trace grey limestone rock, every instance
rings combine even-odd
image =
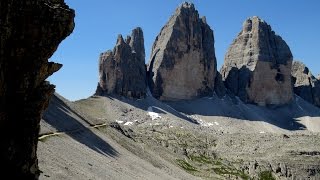
[[[146,77],[145,54],[143,32],[141,28],[137,28],[132,31],[132,35],[127,37],[124,41],[123,36],[119,35],[118,37],[116,45],[112,52],[111,50],[101,53],[99,61],[99,74],[100,78],[96,92],[96,95],[102,95],[115,94],[120,95],[131,98],[141,98],[145,97],[146,93]]]
[[[233,42],[225,56],[224,64],[220,71],[223,79],[227,88],[245,102],[249,103],[253,103],[264,106],[265,105],[280,105],[289,103],[293,98],[293,92],[291,82],[291,67],[293,58],[290,50],[288,46],[282,38],[276,34],[266,22],[255,16],[248,19],[244,22],[242,30]]]
[[[316,106],[320,107],[320,81],[312,75],[312,74],[308,68],[303,63],[298,61],[294,61],[292,67],[292,72],[294,89],[294,93],[312,104],[316,105]]]
[[[207,23],[205,17],[200,18],[198,12],[192,3],[184,3],[176,9],[175,13],[162,29],[159,35],[157,36],[152,48],[151,58],[148,66],[149,74],[148,81],[151,92],[154,97],[159,99],[173,101],[171,100],[192,99],[201,96],[212,95],[214,88],[214,83],[216,75],[216,59],[214,49],[214,39],[213,32]]]

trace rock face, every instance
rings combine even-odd
[[[223,82],[221,74],[218,72],[216,72],[216,77],[215,81],[214,90],[217,96],[221,98],[222,97],[226,95],[227,91],[225,87],[224,82]]]
[[[116,45],[113,51],[110,50],[100,55],[99,66],[99,74],[100,78],[96,92],[96,95],[100,95],[115,94],[122,95],[126,97],[139,98],[145,97],[146,93],[146,77],[145,54],[143,32],[141,28],[137,28],[132,31],[132,35],[127,37],[124,41],[123,36],[119,35],[118,37]]]
[[[320,107],[320,81],[312,75],[312,74],[309,70],[303,63],[298,61],[294,61],[292,67],[292,72],[294,88],[294,93],[296,94],[307,101],[319,107]]]
[[[291,82],[291,77],[292,55],[288,46],[282,38],[274,33],[269,25],[264,21],[257,17],[253,17],[248,19],[244,22],[242,30],[232,44],[225,56],[224,64],[221,70],[221,73],[226,86],[229,89],[242,100],[249,103],[255,103],[259,105],[279,105],[289,103],[293,98],[293,92]]]
[[[47,61],[57,48],[60,42],[72,32],[74,27],[74,11],[70,9],[62,0],[27,0],[21,1],[1,0],[0,5],[0,66],[0,138],[1,145],[0,150],[1,173],[3,177],[9,177],[12,179],[37,179],[39,174],[37,157],[36,154],[40,121],[43,110],[47,107],[50,98],[54,91],[54,86],[44,80],[55,72],[60,69],[62,65]]]
[[[213,33],[206,21],[205,17],[199,18],[199,15],[193,4],[187,3],[183,3],[175,12],[175,13],[163,28],[153,44],[150,62],[148,67],[149,73],[148,81],[151,92],[154,97],[163,100],[174,100],[189,99],[212,94],[214,90],[214,85],[216,74],[216,61],[214,47],[214,38]]]

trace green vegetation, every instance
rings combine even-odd
[[[191,159],[189,160],[194,161],[200,163],[210,164],[214,162],[210,159],[210,158],[203,155],[197,156],[192,155],[188,157]]]
[[[224,164],[219,160],[220,159],[216,160],[212,163],[214,163],[214,165],[218,166],[222,166]]]
[[[236,169],[232,167],[224,165],[221,165],[223,166],[213,168],[213,171],[217,174],[222,176],[227,175],[232,175],[238,177],[240,177],[245,180],[249,180],[251,178],[248,175],[243,172]]]
[[[177,161],[178,165],[191,174],[202,177],[211,178],[215,177],[211,175],[213,174],[213,172],[218,175],[224,177],[231,175],[232,176],[240,178],[245,180],[249,180],[250,178],[249,176],[242,171],[238,170],[230,164],[226,162],[225,161],[224,163],[222,159],[217,159],[213,158],[203,155],[190,155],[187,157],[191,160],[189,162],[182,160],[178,159]]]
[[[259,174],[259,179],[262,180],[275,180],[275,178],[273,176],[271,171],[264,171]]]
[[[198,170],[186,161],[184,160],[178,159],[176,160],[179,166],[181,167],[186,171],[192,174],[193,172],[197,172]]]
[[[188,159],[176,159],[176,164],[187,172],[195,176],[201,177],[204,179],[211,179],[228,178],[229,176],[235,179],[240,179],[249,180],[250,176],[246,174],[242,169],[238,170],[237,167],[239,167],[243,164],[243,160],[239,159],[233,162],[219,158],[214,152],[209,150],[207,154],[200,150],[207,149],[212,149],[212,147],[216,146],[216,140],[207,136],[203,137],[197,134],[191,134],[185,130],[178,128],[180,129],[170,129],[161,133],[153,133],[154,141],[162,146],[168,147],[175,152],[177,151],[182,152],[186,155]],[[185,140],[188,139],[188,141]]]

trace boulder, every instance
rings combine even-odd
[[[145,54],[143,32],[141,28],[137,28],[132,31],[132,35],[127,37],[124,41],[123,36],[119,35],[118,37],[116,45],[112,52],[111,50],[104,53],[101,53],[99,61],[99,81],[98,86],[96,91],[96,95],[104,95],[115,94],[120,95],[131,98],[141,98],[145,97],[146,93],[146,77]]]
[[[232,43],[225,56],[225,60],[220,72],[227,88],[242,100],[245,102],[257,104],[262,106],[269,105],[279,105],[286,104],[292,101],[293,97],[293,90],[291,82],[291,78],[292,54],[286,42],[272,30],[270,26],[266,22],[255,16],[246,20],[243,25],[243,29]]]
[[[207,23],[205,17],[200,18],[198,12],[192,3],[184,3],[176,9],[175,13],[162,29],[160,33],[157,37],[152,47],[151,58],[148,67],[149,75],[148,80],[150,89],[153,96],[158,99],[172,101],[176,100],[191,99],[203,96],[212,95],[214,90],[214,85],[216,74],[216,61],[214,45],[214,39],[213,32]]]
[[[0,153],[1,177],[10,177],[10,179],[38,179],[39,173],[37,155],[36,155],[41,116],[44,109],[48,106],[48,102],[51,96],[54,92],[54,86],[45,81],[49,76],[61,68],[62,65],[48,61],[57,48],[61,41],[65,38],[73,31],[75,12],[67,6],[63,0],[25,0],[21,1],[5,0],[1,0],[0,3],[0,100]]]
[[[301,62],[297,61],[294,61],[292,67],[292,73],[294,89],[294,93],[296,94],[305,100],[319,107],[320,107],[320,81],[312,75],[311,71]]]

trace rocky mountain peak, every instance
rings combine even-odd
[[[117,38],[116,46],[123,44],[126,44],[124,40],[122,35],[120,33]]]
[[[247,33],[252,31],[260,29],[269,30],[271,31],[271,27],[263,20],[257,16],[255,16],[248,18],[243,24],[243,33]]]
[[[131,48],[134,54],[135,52],[137,57],[139,59],[145,59],[145,54],[144,41],[143,32],[141,28],[139,27],[137,28],[136,28],[132,31],[132,35],[128,37],[130,38],[129,43],[128,43]]]
[[[256,16],[246,19],[241,31],[231,45],[226,54],[224,64],[221,70],[221,73],[227,87],[244,101],[264,105],[277,105],[289,103],[293,97],[293,93],[291,85],[291,76],[292,54],[288,46],[282,38],[274,33],[270,25],[269,25],[263,20]]]
[[[121,95],[132,98],[141,98],[145,96],[146,92],[146,77],[145,58],[145,54],[143,33],[141,28],[135,28],[132,32],[131,36],[128,36],[124,41],[122,35],[118,35],[116,46],[114,47],[113,51],[108,51],[104,53],[101,53],[99,61],[99,72],[100,78],[97,89],[95,95],[101,95],[116,94]]]
[[[214,41],[213,32],[206,22],[205,18],[200,18],[198,12],[192,3],[184,3],[178,7],[175,13],[165,25],[157,37],[153,45],[149,66],[149,83],[150,89],[154,97],[163,100],[169,100],[190,99],[201,96],[213,94],[214,84],[216,73],[216,61],[214,49]]]
[[[193,17],[193,19],[199,19],[199,14],[197,10],[195,8],[194,4],[189,2],[185,2],[183,3],[176,9],[175,14],[171,17],[178,17],[176,16],[185,17]]]
[[[190,12],[197,12],[197,10],[195,8],[194,4],[190,2],[185,2],[183,3],[176,9],[175,14],[178,14]]]
[[[183,2],[180,6],[180,8],[184,8],[191,9],[195,10],[194,4],[190,2]]]

